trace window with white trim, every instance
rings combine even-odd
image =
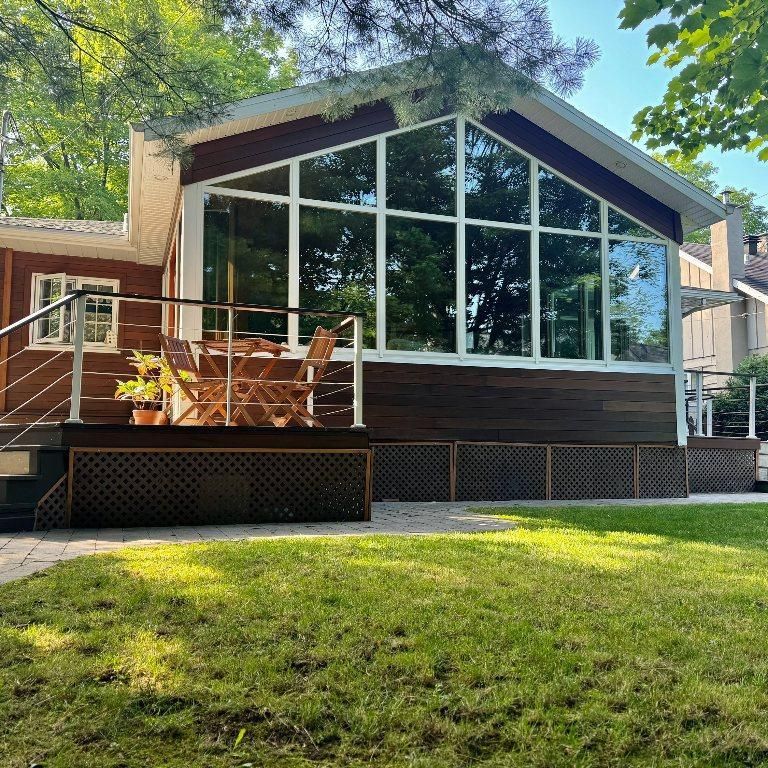
[[[33,303],[32,310],[36,311],[56,302],[70,291],[78,290],[115,293],[119,291],[119,281],[100,278],[78,277],[60,274],[37,274],[33,276]],[[101,348],[117,348],[117,302],[107,297],[99,296],[87,296],[85,304],[84,340],[85,346]],[[32,344],[68,345],[73,343],[74,329],[74,303],[52,312],[36,321],[32,327]]]
[[[670,241],[483,126],[460,117],[441,119],[202,183],[203,211],[202,243],[203,299],[366,312],[365,347],[377,349],[380,355],[456,355],[469,360],[480,356],[537,361],[590,361],[596,363],[669,363],[668,252]],[[305,343],[314,326],[310,320],[260,320],[258,328],[242,312],[237,321],[237,331],[268,334],[295,345]],[[226,317],[205,309],[202,322],[206,333],[221,332]]]

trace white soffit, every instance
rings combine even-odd
[[[136,250],[129,242],[127,236],[106,236],[73,231],[3,225],[0,229],[0,248],[9,248],[19,252],[46,254],[82,258],[107,259],[136,262]]]

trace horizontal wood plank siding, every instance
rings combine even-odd
[[[193,158],[189,167],[182,171],[182,183],[187,184],[203,181],[336,146],[344,143],[372,137],[398,127],[392,110],[382,102],[358,108],[351,117],[336,121],[328,121],[319,116],[308,117],[202,143],[192,147]],[[530,154],[627,212],[658,232],[678,242],[682,242],[682,228],[679,214],[515,112],[511,111],[500,115],[492,115],[485,119],[486,126]]]
[[[72,353],[68,351],[56,358],[58,350],[27,349],[30,338],[30,328],[25,328],[9,336],[8,388],[5,409],[6,414],[23,406],[11,419],[15,421],[28,421],[40,417],[69,396],[72,378],[67,376],[58,383],[46,390],[56,379],[72,371]],[[66,275],[120,280],[120,291],[154,295],[162,293],[162,268],[106,259],[92,259],[19,252],[14,252],[11,300],[11,323],[30,314],[33,273],[62,273]],[[126,362],[124,352],[85,352],[84,359],[83,399],[81,409],[84,418],[125,423],[130,416],[131,404],[113,400],[115,378],[131,376],[133,371]],[[118,312],[118,344],[121,349],[158,349],[157,336],[161,320],[160,304],[132,303],[123,302]],[[47,418],[53,420],[67,414],[69,407],[68,403]],[[27,406],[22,404],[37,395]],[[40,370],[23,379],[40,366]]]
[[[519,442],[559,442],[589,444],[607,444],[628,442],[673,443],[677,440],[676,429],[674,377],[670,375],[443,366],[366,362],[364,368],[364,418],[372,440],[455,440]]]

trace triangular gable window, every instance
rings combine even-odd
[[[304,160],[300,164],[300,194],[301,198],[349,204],[371,206],[376,206],[376,145],[372,142],[345,149],[331,152]]]
[[[598,201],[567,182],[547,169],[541,168],[539,172],[539,189],[540,225],[547,227],[594,232],[600,232],[600,205]]]
[[[289,167],[286,165],[268,170],[224,181],[211,185],[216,187],[284,196],[289,196]]]
[[[608,217],[608,230],[610,235],[619,235],[639,237],[655,238],[659,237],[649,230],[631,220],[612,208],[609,208]]]

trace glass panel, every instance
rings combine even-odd
[[[344,150],[333,152],[305,160],[300,163],[300,195],[304,198],[370,206],[376,206],[376,143],[369,143]]]
[[[456,248],[455,225],[441,222],[429,222],[387,216],[386,313],[387,349],[438,352],[455,352],[456,277],[455,272]]]
[[[585,359],[602,359],[600,249],[600,239],[587,237],[540,233],[541,350],[542,356],[550,358]]]
[[[92,343],[104,343],[108,332],[112,330],[112,312],[113,300],[101,297],[88,297],[86,301],[85,334],[85,341]],[[114,287],[108,284],[88,283],[83,282],[81,286],[85,291],[114,292]]]
[[[608,230],[610,234],[627,235],[638,237],[659,237],[656,234],[636,223],[614,209],[609,207],[608,212]]]
[[[496,140],[484,131],[467,122],[465,138],[465,215],[470,218],[530,224],[530,179],[529,160]]]
[[[288,206],[284,204],[207,194],[204,199],[203,299],[207,301],[225,301],[286,307],[288,302]],[[236,313],[236,330],[284,340],[287,329],[287,317],[282,315],[241,311]],[[226,311],[206,309],[203,314],[204,330],[224,332],[226,328]]]
[[[467,226],[465,243],[466,257],[466,274],[467,352],[474,353],[523,356],[531,356],[530,257],[530,234],[526,232],[487,227]]]
[[[434,214],[455,215],[456,209],[456,143],[455,120],[428,126],[386,138],[387,206],[392,209],[426,212]]]
[[[63,308],[63,318],[62,341],[65,343],[71,343],[73,339],[74,327],[73,329],[72,316],[73,304],[70,304]],[[75,279],[66,279],[66,289],[68,293],[77,289],[77,285]]]
[[[337,311],[361,311],[366,313],[364,328],[365,347],[376,347],[376,304],[375,300],[376,268],[376,217],[370,214],[302,207],[300,213],[300,306]],[[299,321],[301,341],[306,343],[318,324],[328,327],[338,324],[342,319],[301,317]]]
[[[55,311],[37,320],[36,341],[50,342],[59,340],[62,320],[62,311]],[[45,278],[41,277],[38,281],[38,297],[36,309],[41,309],[62,298],[62,279],[58,277]]]
[[[288,196],[289,192],[289,166],[285,165],[265,171],[217,183],[210,186],[232,189]]]
[[[548,227],[596,232],[600,232],[600,209],[599,202],[546,169],[539,169],[539,202],[540,212],[539,217],[540,225]]]
[[[669,362],[666,246],[660,244],[620,241],[610,243],[609,250],[610,278],[611,349],[612,359],[624,361],[655,362]]]

